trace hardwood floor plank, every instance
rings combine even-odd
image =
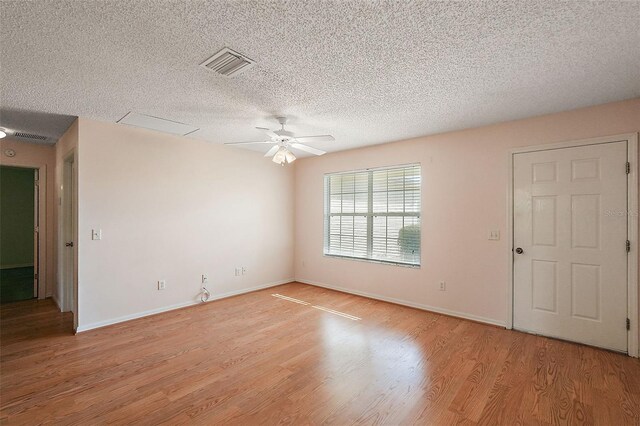
[[[620,354],[500,328],[297,283],[293,283],[73,335],[71,315],[60,313],[49,299],[0,305],[0,423],[5,424],[239,424],[359,424],[500,425],[561,424],[640,425],[640,361]],[[271,295],[275,293],[302,301],[308,305]]]

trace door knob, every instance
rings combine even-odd
[[[72,242],[69,242],[65,243],[65,246],[68,247],[73,247],[74,245],[74,243]]]
[[[521,254],[523,253],[523,249],[519,247],[515,249],[516,254]]]

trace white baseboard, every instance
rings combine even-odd
[[[79,325],[77,328],[76,333],[83,332],[111,325],[169,311],[195,305],[203,303],[199,300],[192,300],[180,303],[145,311],[123,316],[107,320],[84,325]],[[294,278],[277,281],[253,287],[224,293],[215,295],[212,294],[207,303],[217,300],[252,292],[289,283],[294,281]]]
[[[502,327],[506,326],[505,322],[470,314],[428,305],[408,301],[379,295],[346,288],[298,278],[296,281],[302,283],[324,288],[365,297],[414,308],[436,313],[444,314],[446,315]]]

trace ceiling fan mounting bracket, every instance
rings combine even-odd
[[[286,126],[287,121],[287,117],[283,116],[277,116],[276,119],[281,125],[283,128],[285,124]]]

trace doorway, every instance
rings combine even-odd
[[[0,302],[4,303],[32,299],[43,295],[39,295],[39,254],[40,250],[39,223],[40,218],[38,180],[38,169],[22,167],[0,166]]]
[[[632,322],[637,324],[637,252],[631,253],[631,241],[635,244],[637,228],[637,176],[635,160],[637,156],[637,138],[611,138],[580,143],[521,150],[512,154],[512,322],[515,329],[637,355],[637,325],[631,330]],[[633,169],[629,161],[634,158]]]

